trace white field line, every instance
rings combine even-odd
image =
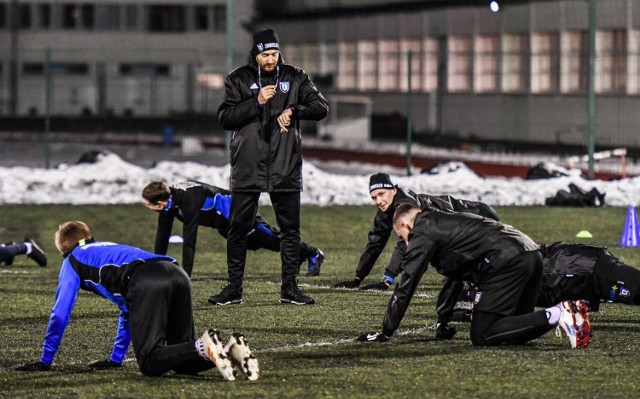
[[[31,274],[31,272],[29,271],[24,270],[8,269],[0,269],[0,273],[5,274]]]

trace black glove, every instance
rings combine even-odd
[[[368,342],[386,342],[390,339],[387,336],[380,332],[370,332],[372,333],[367,333],[360,335],[357,339],[357,341]]]
[[[455,328],[456,327],[448,327],[447,323],[439,323],[437,324],[436,333],[436,340],[449,340],[453,338],[457,332]]]
[[[355,288],[359,286],[361,284],[361,280],[357,278],[354,278],[356,279],[344,281],[336,284],[331,287],[333,288]]]
[[[451,317],[450,321],[459,322],[470,322],[471,320],[471,310],[463,309],[455,309]]]
[[[21,366],[15,368],[16,371],[26,371],[30,372],[35,371],[48,371],[51,369],[51,365],[46,365],[39,361],[32,363],[28,363]]]
[[[101,360],[88,364],[88,367],[100,369],[113,368],[117,368],[122,366],[122,363],[117,363],[110,360],[111,359],[107,359],[105,360]]]
[[[381,281],[379,282],[365,285],[361,287],[360,286],[360,290],[379,290],[384,291],[382,290],[386,290],[391,286],[385,281]]]

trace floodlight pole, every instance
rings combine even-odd
[[[407,101],[407,137],[406,160],[407,176],[411,176],[411,156],[412,134],[412,52],[410,49],[407,55],[408,66],[407,69],[408,78],[407,79],[408,84]]]
[[[596,58],[595,49],[596,13],[596,0],[589,0],[589,62],[588,85],[588,169],[588,178],[593,180],[595,176],[594,171],[595,134],[595,56]]]
[[[226,0],[226,65],[227,73],[231,72],[233,65],[233,55],[234,51],[233,34],[233,0]],[[227,130],[225,134],[225,162],[230,164],[230,144],[232,132]]]

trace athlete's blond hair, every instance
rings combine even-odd
[[[92,239],[92,234],[88,225],[81,221],[68,221],[61,224],[55,234],[55,244],[57,249],[63,254],[70,252],[80,241]]]

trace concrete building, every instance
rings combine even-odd
[[[592,76],[589,55],[589,4],[588,0],[497,0],[501,8],[494,13],[487,0],[233,0],[62,0],[0,0],[0,117],[41,117],[47,108],[53,116],[149,117],[158,118],[174,115],[214,116],[226,72],[243,63],[251,44],[251,32],[268,26],[278,31],[285,61],[305,69],[333,105],[329,118],[319,125],[319,135],[337,139],[367,140],[371,137],[405,138],[408,114],[417,140],[475,140],[586,146],[590,75],[594,81],[596,142],[598,146],[640,148],[640,54],[640,0],[598,0],[595,15],[595,53]],[[232,4],[232,59],[227,58],[227,4]]]
[[[373,119],[400,122],[372,125],[372,131],[383,129],[401,138],[405,130],[403,122],[408,110],[409,52],[411,52],[412,120],[417,137],[514,141],[533,143],[587,145],[589,67],[589,0],[531,1],[499,1],[500,9],[496,12],[490,9],[488,1],[326,1],[305,1],[263,2],[255,25],[274,28],[280,36],[285,56],[289,62],[302,66],[321,84],[329,98],[360,98],[371,107]],[[640,148],[640,38],[640,0],[596,0],[594,82],[596,101],[595,129],[597,145]],[[383,114],[389,118],[375,119]]]
[[[51,115],[161,116],[173,114],[210,113],[215,111],[224,76],[227,72],[227,4],[232,4],[233,66],[243,60],[251,44],[251,36],[244,25],[253,19],[253,2],[249,0],[186,0],[93,0],[89,1],[27,0],[1,0],[0,5],[0,116],[42,116],[49,101]]]

